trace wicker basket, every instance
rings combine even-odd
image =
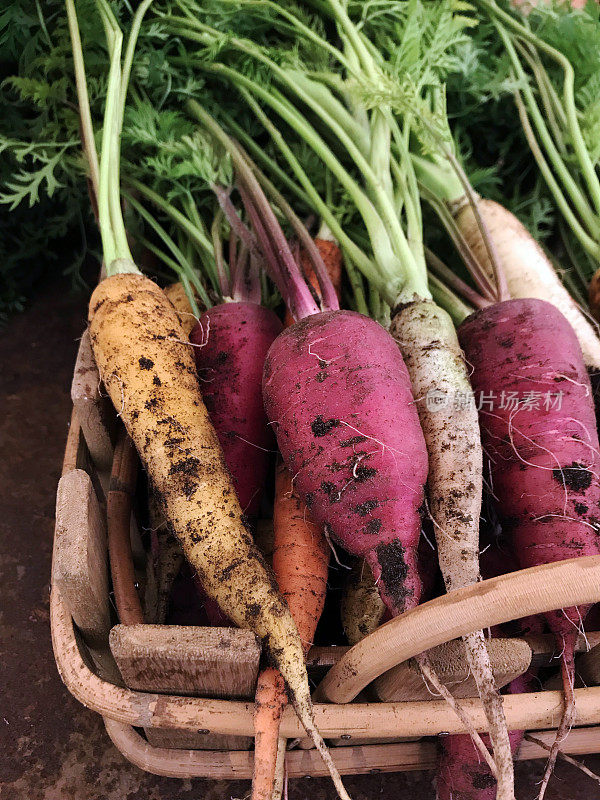
[[[253,704],[251,699],[185,696],[126,688],[108,647],[109,614],[102,500],[111,448],[111,414],[99,392],[99,382],[90,359],[89,344],[84,337],[76,367],[73,388],[74,410],[65,454],[53,560],[51,603],[52,640],[58,671],[67,688],[82,704],[102,715],[111,740],[130,761],[149,772],[172,777],[251,778],[253,753],[249,750],[210,750],[152,746],[148,732],[169,733],[183,737],[209,735],[248,737],[253,735]],[[433,699],[415,702],[354,702],[361,690],[382,674],[419,653],[475,630],[555,608],[600,601],[600,557],[587,557],[503,576],[439,597],[388,623],[354,648],[313,648],[308,660],[329,669],[315,696],[315,720],[324,737],[338,743],[331,750],[341,774],[428,769],[435,765],[436,744],[429,736],[462,731],[460,723],[444,702]],[[536,736],[549,743],[562,712],[562,693],[555,690],[503,697],[509,728],[537,731]],[[562,749],[577,754],[600,752],[600,687],[589,685],[597,654],[582,654],[578,668],[586,667],[587,688],[576,689],[577,721]],[[288,751],[286,761],[289,776],[326,775],[321,759],[313,749]],[[282,721],[282,736],[292,739],[304,734],[292,709],[286,709]],[[485,717],[478,698],[461,701],[479,730],[486,730]],[[537,658],[552,656],[551,637],[537,637],[527,640]],[[89,482],[89,497],[64,493],[70,476]],[[519,759],[545,758],[545,749],[525,741]],[[73,538],[66,549],[61,519],[69,511]],[[589,633],[578,649],[600,643],[600,634]]]

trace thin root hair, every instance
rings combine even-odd
[[[331,540],[329,532],[325,525],[323,528],[323,533],[328,544],[333,554],[335,560],[338,565],[343,568],[349,570],[353,568],[341,562],[338,556],[337,551],[334,544]]]
[[[424,529],[422,527],[421,530],[421,534],[431,549],[431,550],[435,550],[435,546],[434,546],[433,542],[431,542]]]
[[[580,761],[559,750],[558,757],[581,771],[590,778],[600,784],[600,777]],[[548,752],[551,752],[551,746],[532,734],[525,732],[524,735],[524,739],[537,745]]]
[[[169,337],[164,340],[167,341],[177,343],[197,348],[202,348],[206,346],[207,342],[199,343],[194,343],[188,340],[187,341]]]
[[[266,453],[273,454],[277,453],[279,451],[276,449],[272,449],[264,448],[246,439],[239,434],[235,433],[236,438],[253,447]]]
[[[436,696],[428,685],[428,681],[438,694],[437,695],[443,698],[453,710],[461,721],[469,734],[475,746],[479,751],[485,760],[493,775],[497,780],[497,771],[495,762],[478,732],[475,729],[467,714],[449,691],[441,682],[432,667],[429,658],[426,653],[422,653],[415,657],[415,658],[425,682],[425,684],[432,696]]]

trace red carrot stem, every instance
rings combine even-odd
[[[254,236],[241,219],[229,196],[229,191],[214,184],[213,189],[217,197],[222,210],[230,223],[232,235],[230,239],[230,261],[231,283],[223,297],[230,296],[234,301],[260,304],[261,300],[260,270],[259,266],[261,262],[260,253]],[[238,237],[241,242],[239,255],[236,251]]]
[[[319,249],[315,243],[308,230],[276,187],[250,158],[238,142],[236,142],[238,149],[264,190],[268,193],[292,227],[302,247],[306,253],[317,279],[322,300],[321,306],[323,310],[339,310],[339,298]]]
[[[255,254],[251,254],[244,247],[238,261],[238,268],[236,272],[231,295],[234,300],[240,302],[247,302],[260,304],[261,300],[260,269],[261,262]]]
[[[482,237],[492,270],[496,289],[496,298],[499,303],[510,298],[506,276],[500,260],[497,253],[497,249],[486,224],[481,215],[478,205],[479,198],[470,183],[459,161],[449,149],[445,154],[456,173],[463,187],[464,193],[471,208]],[[482,272],[483,268],[479,267]]]
[[[296,321],[319,312],[319,308],[303,279],[286,240],[274,215],[271,220],[262,213],[262,209],[255,202],[255,196],[249,192],[246,186],[240,184],[238,188],[245,208],[262,249],[266,267]]]
[[[320,309],[311,294],[290,249],[289,245],[270,205],[254,176],[250,172],[251,180],[247,182],[245,175],[239,175],[238,188],[245,208],[250,218],[258,239],[267,252],[274,254],[275,259],[266,258],[267,268],[271,269],[271,277],[278,287],[286,305],[291,311],[296,321],[312,314],[319,313]]]
[[[425,253],[426,259],[429,269],[449,287],[455,291],[465,300],[476,308],[481,309],[491,305],[494,301],[487,298],[475,290],[463,281],[451,270],[444,263],[433,251],[425,246]]]
[[[240,186],[239,190],[243,205],[250,220],[252,227],[260,248],[268,272],[280,291],[287,307],[290,298],[288,292],[288,286],[283,277],[280,267],[280,263],[275,249],[266,229],[263,224],[263,220],[258,210],[250,197],[244,188]]]
[[[235,273],[237,261],[238,253],[237,251],[238,247],[238,237],[234,228],[231,226],[230,233],[229,242],[228,255],[230,270],[232,275]]]
[[[317,313],[321,311],[314,301],[306,284],[303,280],[298,266],[293,257],[287,241],[273,210],[256,177],[241,153],[238,144],[232,141],[230,150],[236,169],[238,188],[245,191],[247,196],[255,206],[267,234],[270,238],[278,258],[281,275],[289,288],[287,294],[294,295],[295,303],[299,312],[303,312],[301,317],[294,315],[297,320],[312,313]]]
[[[223,146],[227,150],[235,169],[239,191],[246,200],[245,204],[247,213],[252,214],[253,220],[260,219],[260,225],[271,242],[273,250],[277,258],[276,263],[267,258],[265,267],[272,272],[271,277],[279,289],[285,302],[297,321],[310,315],[320,313],[321,310],[314,300],[291,253],[288,243],[271,206],[248,162],[248,157],[243,154],[238,144],[195,101],[189,101],[188,108]],[[228,205],[229,198],[220,193],[224,204]],[[263,236],[262,243],[267,241]]]
[[[211,186],[224,213],[232,229],[239,238],[250,251],[257,251],[257,244],[255,238],[252,233],[242,221],[229,196],[231,191],[215,184]]]

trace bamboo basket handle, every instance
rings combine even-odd
[[[152,747],[132,726],[104,717],[107,732],[116,748],[133,764],[152,774],[181,779],[202,777],[214,780],[251,779],[253,770],[253,751],[205,751],[168,749]],[[437,747],[434,742],[423,739],[419,741],[388,744],[374,744],[332,748],[333,759],[341,774],[365,774],[369,772],[391,772],[434,769],[437,762]],[[287,751],[286,764],[289,777],[323,777],[329,774],[318,751]],[[560,749],[564,752],[579,755],[598,752],[600,745],[600,731],[596,726],[572,730]],[[547,750],[532,742],[524,741],[516,757],[518,760],[547,759]],[[535,736],[550,745],[554,739],[556,731],[538,731]]]
[[[514,619],[547,612],[555,609],[597,602],[600,598],[600,556],[588,556],[554,563],[515,572],[488,580],[454,591],[423,604],[393,619],[376,630],[350,649],[331,669],[317,688],[314,697],[316,702],[348,703],[354,699],[362,689],[387,670],[418,654],[450,640],[477,630],[501,624]]]
[[[137,455],[132,441],[122,426],[115,449],[107,502],[107,520],[110,569],[118,615],[122,624],[130,625],[144,623],[143,611],[135,585],[135,578],[130,535],[130,526],[132,506],[137,476]]]

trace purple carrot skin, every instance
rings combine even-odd
[[[438,800],[496,800],[496,781],[487,765],[482,759],[469,734],[439,736],[440,754],[435,781]],[[509,738],[513,757],[517,754],[524,735],[524,731],[509,731]],[[523,687],[513,692],[513,684],[517,683],[518,679],[510,684],[509,693],[520,693],[528,690]],[[482,734],[483,741],[489,748],[490,742],[488,734]]]
[[[496,800],[496,782],[487,764],[483,761],[470,736],[465,734],[439,736],[440,756],[438,763],[435,780],[438,800]],[[531,669],[511,682],[507,690],[508,694],[519,694],[535,690],[538,685],[536,669]],[[509,731],[509,738],[513,757],[517,756],[525,731]],[[524,620],[526,629],[522,632],[541,632],[543,628],[541,620],[535,617],[529,617]],[[489,734],[482,734],[482,738],[486,746],[490,746]]]
[[[205,311],[189,336],[194,345],[194,353],[204,401],[217,434],[243,511],[250,519],[258,514],[262,491],[266,480],[270,454],[275,446],[274,436],[268,424],[263,405],[261,386],[262,373],[266,355],[271,345],[284,327],[273,311],[253,303],[243,302],[226,302]]]
[[[511,536],[515,555],[522,568],[582,556],[600,554],[598,511],[600,500],[600,455],[591,388],[578,341],[569,323],[553,305],[536,299],[519,299],[500,303],[471,315],[459,328],[459,339],[473,370],[471,381],[477,397],[497,397],[493,409],[482,408],[480,414],[483,445],[489,459],[494,493],[505,533]],[[542,797],[561,742],[574,720],[574,650],[577,634],[590,607],[580,607],[552,611],[545,616],[560,651],[565,693],[565,710],[549,760],[541,791]],[[499,401],[502,392],[513,392],[519,403],[516,407]]]
[[[328,534],[348,552],[367,558],[386,604],[395,615],[418,604],[422,592],[416,561],[421,522],[420,512],[427,473],[426,448],[412,396],[408,373],[394,340],[378,323],[352,311],[333,311],[306,317],[281,334],[270,349],[265,365],[263,384],[266,411],[275,428],[281,453],[315,520],[324,526]]]
[[[272,345],[265,364],[263,387],[266,412],[276,431],[279,448],[301,496],[326,533],[355,555],[361,555],[369,562],[383,601],[394,616],[414,606],[420,601],[421,585],[416,562],[416,550],[420,534],[420,514],[428,468],[427,448],[414,402],[409,373],[393,338],[375,322],[359,314],[339,310],[332,290],[335,306],[320,308],[310,294],[279,225],[252,172],[241,167],[238,188],[268,269],[297,323],[285,331]],[[430,667],[426,653],[417,659],[424,676],[454,709],[476,740],[485,758],[494,766],[492,759],[467,718]],[[506,756],[502,763],[502,784],[512,797],[512,762],[506,733]],[[324,265],[320,272],[325,282],[329,280]]]

